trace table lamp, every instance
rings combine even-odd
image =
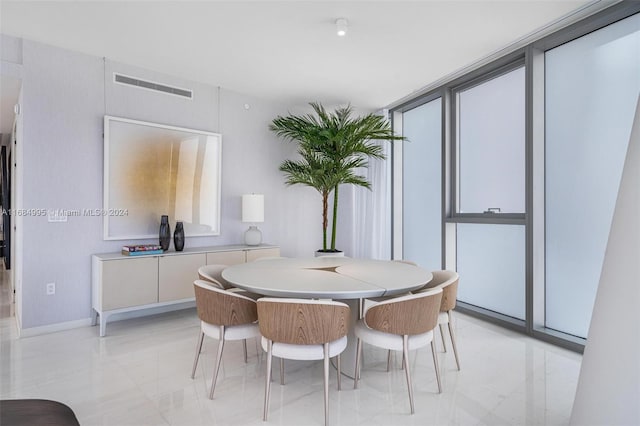
[[[264,222],[264,194],[244,194],[242,197],[242,222],[251,223],[248,230],[245,233],[245,244],[251,246],[259,245],[262,241],[262,233],[255,224]]]

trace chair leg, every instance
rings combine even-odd
[[[285,384],[284,379],[284,359],[282,358],[280,358],[280,384],[283,385]]]
[[[445,332],[443,324],[439,324],[440,333],[443,346],[443,352],[447,352],[447,349],[445,339]]]
[[[449,320],[448,327],[453,349],[457,367],[458,371],[460,371],[460,364],[458,354],[455,337],[451,319],[451,312],[449,312]]]
[[[191,378],[194,379],[197,366],[197,365],[202,348],[204,336],[204,332],[201,332],[200,335],[197,345],[196,349],[196,353],[192,370]]]
[[[248,359],[247,352],[247,340],[245,339],[243,339],[243,343],[244,357],[244,361],[246,365]]]
[[[337,356],[337,383],[338,391],[342,390],[341,389],[341,356],[339,353]]]
[[[388,350],[387,361],[387,372],[391,371],[390,370],[391,360],[391,354],[392,356],[391,350]]]
[[[219,342],[217,355],[216,364],[214,368],[214,373],[210,392],[209,399],[213,399],[218,374],[225,342],[224,337],[224,326],[221,326],[221,338]]]
[[[268,408],[270,395],[271,372],[272,360],[272,341],[270,340],[268,341],[267,358],[267,370],[265,386],[265,392],[263,412],[263,421],[267,421]]]
[[[325,422],[325,426],[328,426],[328,416],[329,410],[328,412],[329,395],[328,390],[329,392],[329,343],[323,343],[324,355],[324,408]]]
[[[360,373],[360,369],[362,346],[362,340],[358,338],[357,340],[356,361],[355,369],[354,374],[354,389],[358,389],[358,382]]]
[[[435,343],[432,339],[431,343],[432,353],[434,361],[434,366],[435,370],[439,393],[442,393],[442,387],[441,383],[440,372],[438,363],[437,354],[435,346]]]
[[[403,362],[405,371],[410,402],[411,414],[415,413],[414,405],[413,392],[409,363],[408,348],[408,335],[403,335]]]

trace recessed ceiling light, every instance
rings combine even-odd
[[[345,36],[347,32],[348,23],[347,19],[343,18],[338,18],[336,21],[337,35],[341,37]]]

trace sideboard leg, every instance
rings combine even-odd
[[[104,337],[106,333],[106,315],[102,314],[101,316],[100,314],[100,337]]]
[[[95,326],[97,323],[97,321],[99,313],[94,309],[92,309],[91,326]]]

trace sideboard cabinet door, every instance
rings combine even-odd
[[[102,310],[110,310],[154,303],[158,303],[158,257],[145,257],[137,259],[128,258],[120,260],[113,260],[101,262],[102,266]]]
[[[225,265],[229,266],[238,264],[245,263],[245,254],[244,250],[237,250],[235,251],[229,251],[211,252],[207,253],[207,257],[206,262],[207,265],[214,264],[218,264]]]
[[[246,262],[251,262],[257,259],[264,257],[276,257],[280,256],[280,249],[276,247],[277,248],[270,248],[247,250],[246,255]]]
[[[206,264],[206,253],[198,253],[194,254],[186,254],[166,256],[161,257],[159,263],[158,302],[165,302],[190,298],[194,298],[193,282],[198,279],[198,268]]]

